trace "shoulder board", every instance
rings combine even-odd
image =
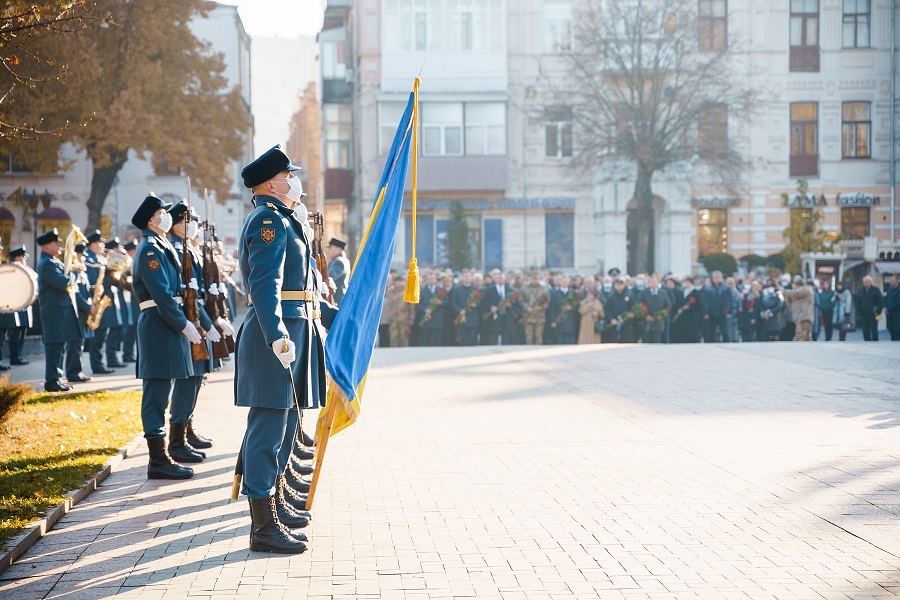
[[[267,202],[265,206],[280,213],[285,215],[289,215],[293,214],[294,210],[285,206],[280,206],[275,204],[271,202]]]

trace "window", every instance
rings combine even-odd
[[[0,172],[11,173],[21,173],[30,172],[31,170],[24,160],[22,156],[17,154],[12,154],[4,155],[0,154]]]
[[[351,107],[346,104],[323,104],[323,117],[325,124],[325,169],[349,169],[351,164],[352,116]]]
[[[506,155],[506,118],[505,103],[465,103],[465,155]]]
[[[728,149],[728,107],[724,104],[713,104],[708,106],[700,116],[698,128],[698,152],[701,157],[710,157],[726,153]]]
[[[545,264],[547,268],[569,268],[574,267],[574,213],[545,213],[545,222],[546,257]]]
[[[572,117],[572,111],[571,107],[560,106],[548,108],[545,117],[545,137],[546,143],[545,156],[549,158],[556,158],[571,157],[573,152]]]
[[[819,72],[819,11],[818,0],[790,0],[790,71]]]
[[[842,35],[844,48],[865,48],[870,47],[870,0],[843,0],[843,22]]]
[[[463,118],[463,103],[423,103],[421,107],[422,117],[422,145],[423,155],[461,155],[463,151],[462,140]]]
[[[321,53],[322,75],[323,79],[335,79],[344,80],[346,77],[346,41],[323,41],[321,45]]]
[[[842,106],[842,158],[870,158],[871,120],[871,104],[867,102],[844,102]]]
[[[444,49],[450,51],[480,52],[501,50],[505,45],[503,22],[503,0],[383,0],[383,37],[385,49],[390,52],[411,51],[424,51],[428,49]]]
[[[544,47],[547,52],[569,52],[572,48],[572,0],[544,0]]]
[[[699,0],[699,49],[704,52],[720,52],[727,50],[727,0]]]
[[[727,226],[727,209],[699,209],[698,214],[698,250],[700,258],[713,254],[725,253],[728,249]]]
[[[850,240],[861,240],[868,236],[870,232],[870,207],[841,207],[841,232],[845,239]]]
[[[790,157],[790,176],[813,176],[818,174],[817,135],[817,103],[807,102],[805,103],[791,103],[790,108],[790,138],[791,142]]]
[[[170,162],[162,157],[159,161],[154,161],[154,174],[158,176],[181,176],[181,169],[178,164]]]

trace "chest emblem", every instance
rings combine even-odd
[[[149,268],[153,271],[158,271],[160,267],[160,264],[158,259],[150,259],[147,264]]]
[[[261,238],[265,243],[269,244],[273,242],[275,238],[275,228],[262,228],[260,231]]]

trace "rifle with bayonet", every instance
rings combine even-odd
[[[202,361],[210,359],[205,339],[205,332],[201,327],[199,313],[199,306],[197,289],[191,287],[192,279],[197,286],[196,278],[194,277],[193,256],[189,247],[189,240],[184,239],[182,250],[182,296],[184,313],[189,322],[193,323],[202,338],[200,343],[191,343],[191,356],[193,361]],[[188,209],[185,218],[185,227],[191,216],[190,204],[191,194],[190,177],[187,181],[188,188],[186,201]]]

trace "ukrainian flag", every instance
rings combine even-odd
[[[331,410],[321,410],[316,436],[319,441],[344,429],[354,423],[359,416],[365,382],[377,336],[384,300],[384,292],[392,260],[410,159],[413,155],[412,196],[415,207],[417,106],[419,78],[417,78],[397,130],[379,185],[379,192],[361,243],[352,272],[352,277],[326,341],[326,368],[329,379],[327,402]],[[330,432],[326,433],[326,420],[329,413],[334,414]],[[417,292],[418,286],[417,268],[412,277]],[[414,257],[410,269],[416,266]],[[339,403],[336,408],[331,403]]]

